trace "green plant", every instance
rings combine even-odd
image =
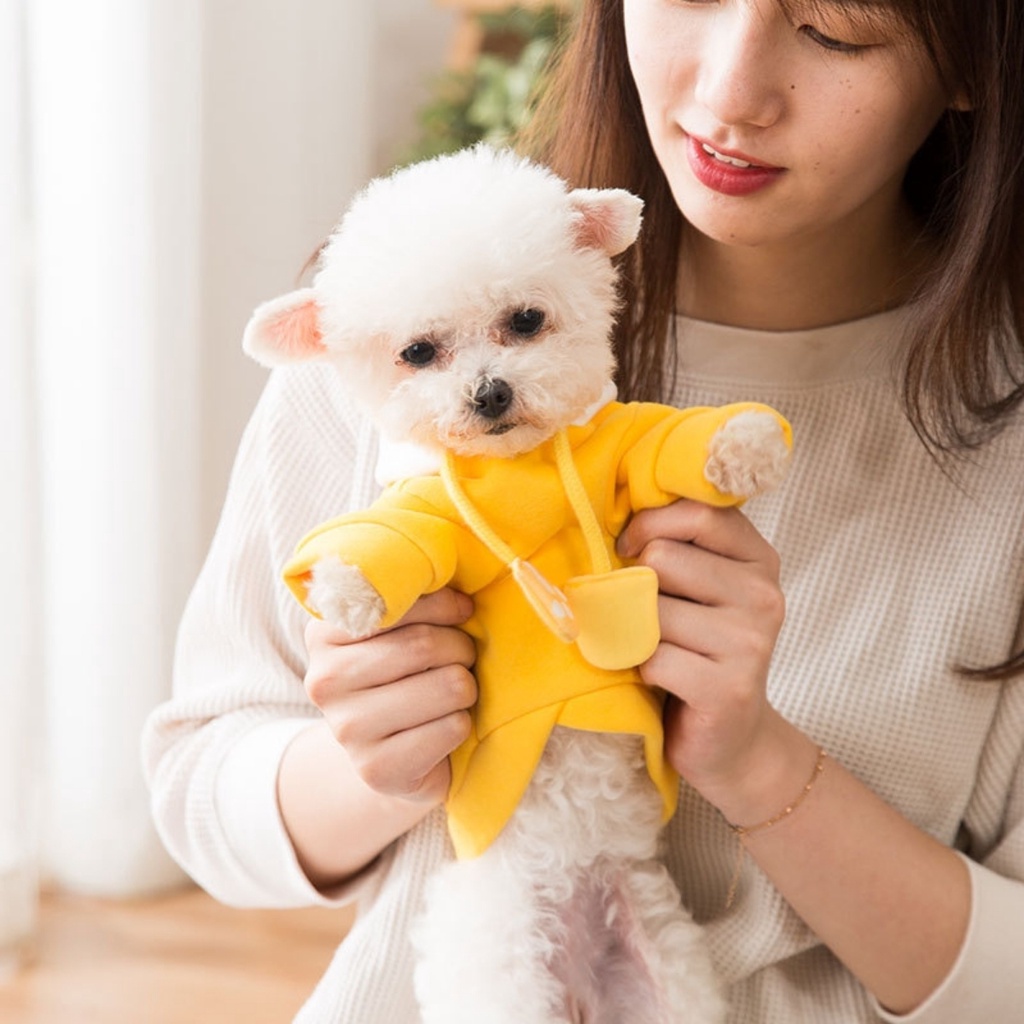
[[[554,5],[537,9],[511,8],[505,13],[478,15],[484,33],[489,37],[499,37],[508,45],[513,55],[483,52],[469,71],[444,73],[434,83],[434,97],[419,113],[420,136],[407,155],[405,163],[454,151],[479,141],[500,145],[506,144],[527,121],[550,59],[568,19],[567,11]]]

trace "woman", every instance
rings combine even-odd
[[[668,832],[669,864],[709,940],[738,1023],[1011,1020],[1024,1002],[1018,959],[1024,944],[1024,687],[1020,649],[1024,427],[1021,423],[1024,243],[1022,190],[1024,18],[1006,1],[862,4],[760,0],[587,0],[531,146],[576,186],[626,186],[646,199],[644,238],[624,263],[626,303],[616,337],[622,393],[690,405],[752,399],[776,405],[795,425],[798,453],[787,485],[738,514],[684,502],[635,517],[620,545],[660,574],[662,643],[643,676],[669,693],[666,751],[688,785]],[[447,754],[464,738],[474,694],[472,646],[459,630],[469,599],[446,591],[422,601],[402,626],[357,644],[317,622],[305,627],[272,581],[303,528],[372,495],[373,438],[343,410],[328,375],[302,370],[273,378],[243,445],[221,527],[182,626],[175,699],[153,716],[146,739],[157,816],[170,849],[203,885],[228,902],[269,904],[362,897],[367,909],[300,1018],[304,1021],[415,1021],[406,928],[428,868],[446,853],[439,807],[448,783]]]

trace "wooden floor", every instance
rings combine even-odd
[[[242,911],[221,907],[203,893],[191,889],[157,899],[122,903],[72,897],[44,897],[34,961],[12,978],[0,981],[0,1020],[6,1024],[201,1024],[239,1021],[248,1024],[287,1024],[304,1002],[351,923],[351,912],[317,908],[294,911]]]

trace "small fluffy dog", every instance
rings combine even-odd
[[[258,307],[245,333],[244,348],[266,366],[318,358],[335,364],[350,392],[380,428],[388,487],[372,508],[321,525],[302,541],[284,576],[305,607],[359,638],[396,622],[420,595],[450,584],[474,596],[479,697],[471,736],[453,755],[447,818],[457,858],[432,877],[415,939],[418,957],[415,985],[425,1024],[663,1024],[720,1022],[726,1010],[702,940],[658,854],[660,827],[676,806],[678,778],[663,758],[662,696],[643,684],[636,669],[658,647],[657,576],[647,567],[622,565],[613,543],[632,512],[683,497],[732,505],[778,482],[791,444],[788,425],[773,410],[749,404],[707,410],[615,401],[610,333],[616,309],[615,256],[630,246],[639,232],[642,202],[622,190],[573,190],[551,172],[511,154],[480,147],[417,165],[375,181],[356,199],[323,251],[313,285]]]

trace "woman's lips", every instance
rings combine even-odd
[[[689,165],[696,178],[706,187],[724,195],[741,196],[750,194],[768,186],[784,173],[785,168],[759,165],[743,156],[717,150],[713,153],[707,150],[712,146],[693,136],[688,135],[686,151]]]

